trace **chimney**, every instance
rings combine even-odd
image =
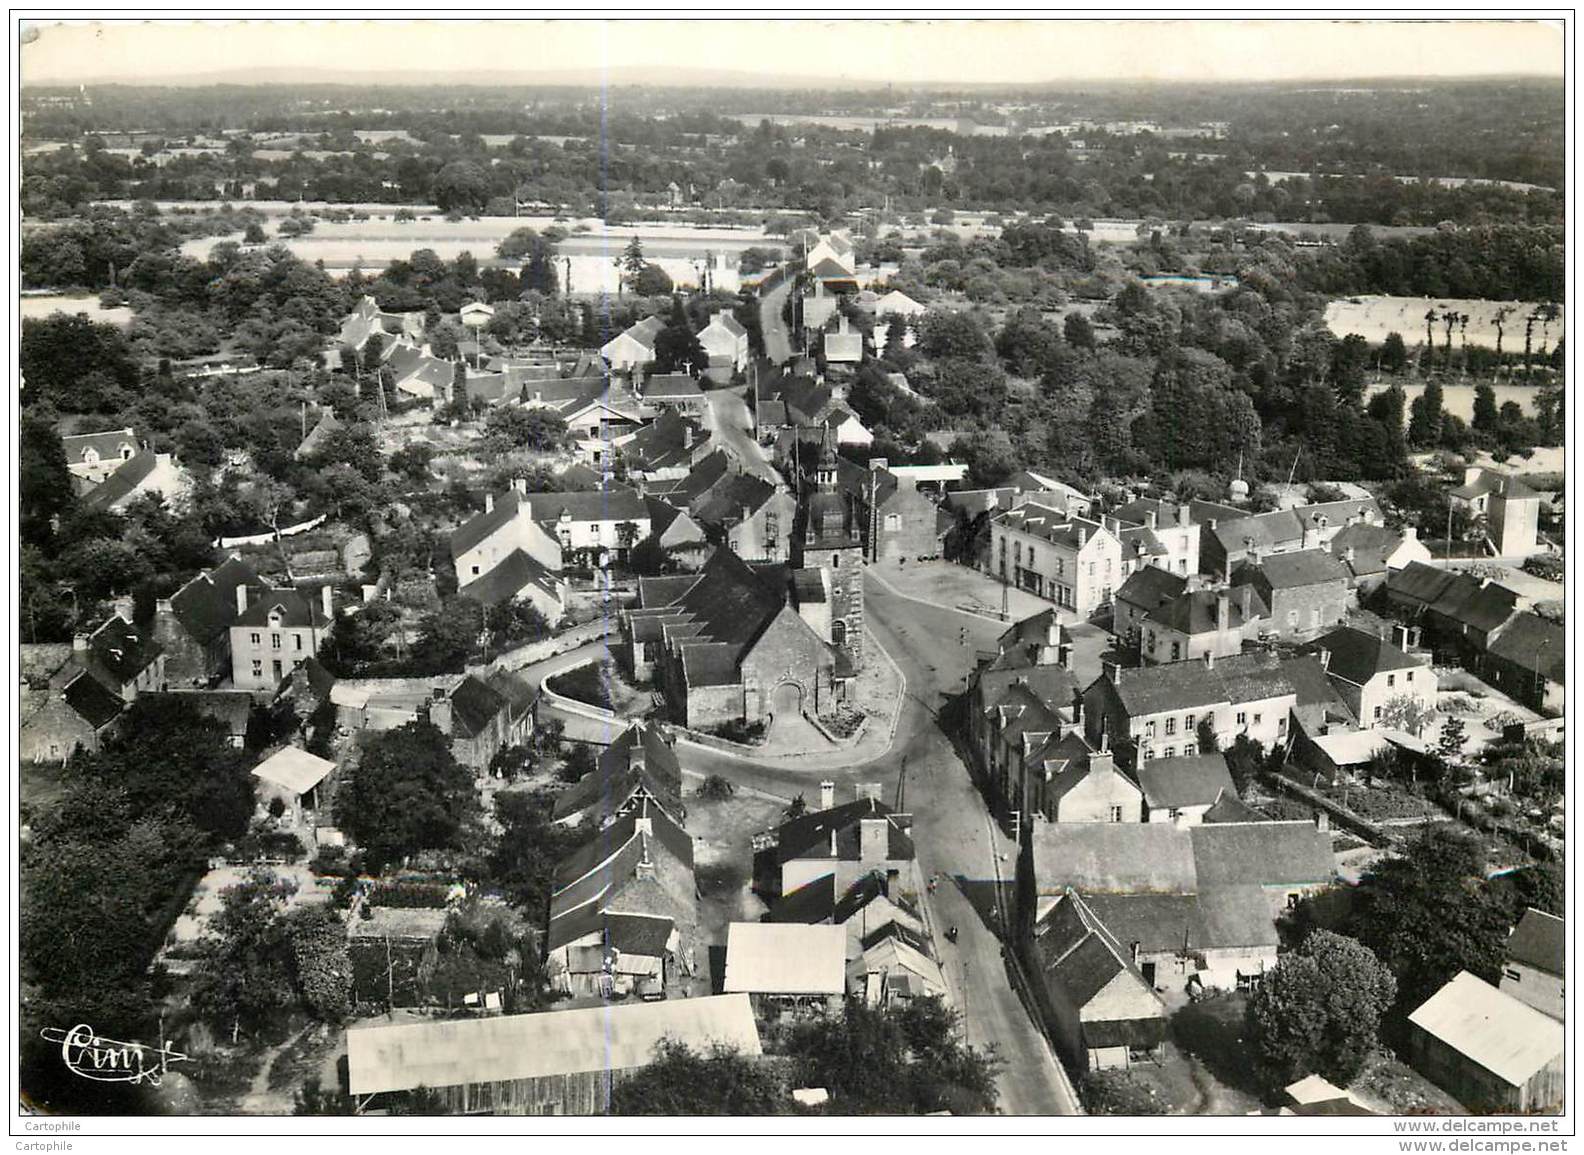
[[[1218,630],[1223,631],[1227,629],[1230,623],[1230,598],[1229,591],[1225,587],[1216,593],[1215,624]]]
[[[1402,535],[1405,542],[1412,542],[1417,540],[1417,528],[1411,525],[1405,525],[1402,529]]]
[[[526,486],[527,481],[526,477],[514,477],[511,481],[511,489],[520,495],[526,496],[527,492]]]
[[[492,493],[486,491],[484,498],[485,512],[488,513],[492,512],[494,507],[494,498]]]
[[[1321,809],[1317,809],[1315,815],[1315,824],[1317,831],[1324,833],[1328,833],[1330,829],[1330,814],[1325,810]]]
[[[248,606],[249,594],[248,589],[245,583],[240,583],[235,587],[236,607],[236,613],[239,616],[246,612]]]
[[[1207,670],[1213,670],[1215,662],[1215,653],[1213,648],[1206,651],[1204,655],[1204,663]]]
[[[129,624],[132,622],[134,613],[134,600],[131,595],[122,595],[114,598],[112,605],[116,615]]]
[[[1081,724],[1083,719],[1083,697],[1081,691],[1075,688],[1072,697],[1072,708],[1073,721],[1076,726]]]
[[[1465,485],[1472,485],[1478,480],[1482,473],[1482,469],[1476,466],[1470,466],[1465,468],[1463,483]]]
[[[1321,648],[1316,651],[1316,656],[1323,670],[1329,671],[1330,651],[1327,649]]]
[[[693,446],[693,430],[690,423],[684,422],[683,433],[683,447],[690,450]]]
[[[1248,585],[1238,586],[1239,608],[1245,624],[1249,621],[1252,615],[1252,587]]]
[[[1084,547],[1087,541],[1087,529],[1081,525],[1078,529],[1078,546],[1080,549]]]
[[[1177,519],[1179,527],[1188,527],[1191,523],[1191,506],[1187,503],[1182,503],[1178,505],[1177,515]]]
[[[1188,818],[1185,812],[1179,811],[1172,820],[1173,826],[1178,830],[1187,829],[1189,824]]]
[[[1345,548],[1344,558],[1347,564],[1352,565],[1356,559],[1356,550],[1354,546],[1350,545]]]
[[[1121,666],[1117,661],[1103,659],[1101,663],[1102,669],[1102,677],[1117,685],[1121,680]]]
[[[1140,951],[1141,944],[1139,940],[1133,940],[1130,944],[1130,952],[1133,965],[1137,967],[1139,963]]]
[[[1408,639],[1409,644],[1407,648],[1413,650],[1420,649],[1422,632],[1421,627],[1417,626],[1412,626],[1409,632]]]
[[[830,849],[830,854],[833,859],[837,857],[838,853],[838,839],[836,827],[832,826],[829,833]]]
[[[1206,523],[1208,528],[1213,532],[1217,526],[1217,519],[1211,518]]]
[[[834,791],[835,785],[833,781],[825,780],[820,783],[820,807],[821,811],[832,809],[834,805]]]
[[[333,597],[334,591],[332,585],[328,584],[321,587],[321,606],[326,619],[334,620],[334,604]]]
[[[73,652],[78,654],[85,653],[90,649],[90,635],[86,633],[76,633],[73,637]]]
[[[1109,730],[1103,728],[1100,733],[1100,745],[1098,753],[1104,755],[1109,753]]]
[[[1157,527],[1157,511],[1150,510],[1145,512],[1145,522],[1148,529],[1153,530]]]
[[[1409,634],[1408,627],[1399,624],[1393,626],[1392,635],[1392,642],[1398,648],[1405,651],[1409,649]]]
[[[872,473],[888,469],[888,458],[884,457],[871,457],[869,461],[869,467]]]
[[[888,858],[888,835],[889,821],[884,817],[866,817],[860,820],[860,860],[865,863],[882,862]]]
[[[1061,645],[1062,630],[1059,615],[1052,611],[1046,632],[1046,645],[1053,647]]]
[[[1100,772],[1109,773],[1115,771],[1115,761],[1114,756],[1103,739],[1101,750],[1091,753],[1088,758],[1088,767],[1091,774]]]

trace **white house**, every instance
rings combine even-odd
[[[711,366],[715,366],[718,362],[738,371],[746,369],[750,355],[748,331],[730,313],[722,311],[713,315],[708,325],[698,333],[698,339],[709,357]]]
[[[101,483],[124,462],[131,459],[141,447],[132,427],[91,434],[63,436],[61,440],[69,474],[90,484]]]
[[[655,338],[666,325],[661,318],[652,316],[630,327],[602,346],[601,353],[612,371],[628,372],[652,363],[655,357],[654,348]]]
[[[991,521],[991,573],[1026,590],[1086,616],[1112,601],[1112,591],[1121,584],[1121,544],[1100,522],[1066,515],[1059,510],[1031,501],[1020,507],[999,512]]]

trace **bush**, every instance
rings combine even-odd
[[[1563,557],[1547,554],[1534,555],[1525,560],[1521,567],[1522,571],[1547,581],[1563,582],[1565,574],[1565,563]]]
[[[742,719],[733,719],[704,731],[725,740],[742,744],[760,744],[764,739],[767,727],[764,721],[750,723]]]
[[[238,859],[249,861],[260,859],[299,861],[306,853],[306,848],[300,839],[294,834],[282,831],[268,831],[254,830],[245,835],[236,845],[235,855]]]
[[[1162,1115],[1168,1113],[1169,1105],[1163,1102],[1156,1091],[1126,1070],[1089,1071],[1080,1082],[1078,1090],[1085,1109],[1090,1115]]]
[[[614,702],[610,688],[611,671],[607,663],[591,662],[553,676],[546,680],[547,686],[554,692],[562,696],[610,710],[614,710]]]
[[[697,791],[699,797],[711,800],[723,801],[731,798],[736,790],[733,783],[718,774],[711,774],[705,780]]]

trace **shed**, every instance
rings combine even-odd
[[[287,746],[273,754],[251,772],[262,784],[262,792],[267,796],[279,797],[290,807],[312,810],[317,807],[317,788],[335,767],[335,763],[319,757],[297,747]]]
[[[1463,970],[1409,1016],[1409,1058],[1414,1067],[1473,1110],[1480,1112],[1546,1113],[1560,1109],[1563,1101],[1565,1037],[1563,1025],[1468,972]]]
[[[840,997],[845,989],[847,931],[842,926],[789,923],[734,923],[728,927],[724,991],[782,997]]]

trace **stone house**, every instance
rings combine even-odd
[[[1346,567],[1324,549],[1311,549],[1267,556],[1252,555],[1233,573],[1233,587],[1251,586],[1268,611],[1268,628],[1287,640],[1312,635],[1340,623],[1354,600]]]
[[[673,480],[684,477],[715,450],[713,435],[693,419],[674,408],[667,408],[652,422],[644,426],[619,447],[618,455],[634,483]]]
[[[526,480],[516,479],[512,490],[499,497],[486,493],[484,511],[467,520],[451,534],[450,545],[458,587],[466,587],[491,571],[513,553],[520,550],[545,570],[558,574],[563,567],[560,541],[535,520],[531,506],[526,500]]]
[[[1385,708],[1394,698],[1407,697],[1428,714],[1438,702],[1438,680],[1427,655],[1407,653],[1408,629],[1398,626],[1401,647],[1375,634],[1352,627],[1341,627],[1317,638],[1304,648],[1317,656],[1339,694],[1361,726],[1368,729],[1381,724]]]
[[[847,958],[851,960],[862,955],[864,941],[894,926],[919,939],[928,939],[928,931],[917,903],[903,896],[901,887],[882,870],[877,869],[861,876],[845,889],[838,887],[835,872],[827,873],[780,897],[761,918],[764,922],[823,924],[845,927],[848,931]]]
[[[1418,539],[1415,527],[1405,526],[1398,532],[1381,525],[1359,522],[1346,527],[1333,538],[1328,547],[1349,571],[1351,584],[1361,599],[1379,589],[1391,574],[1415,562],[1426,563],[1431,560],[1430,550]]]
[[[1123,546],[1123,574],[1129,575],[1147,566],[1157,566],[1179,576],[1199,573],[1201,529],[1194,519],[1191,505],[1154,499],[1136,499],[1111,510],[1110,517],[1121,525],[1117,534]]]
[[[1205,573],[1226,581],[1244,560],[1324,547],[1348,525],[1359,523],[1379,524],[1384,520],[1373,498],[1313,504],[1252,515],[1240,507],[1197,501],[1189,503],[1193,520],[1200,525],[1200,570]]]
[[[749,336],[745,327],[728,311],[721,311],[712,315],[709,323],[698,333],[698,339],[708,355],[712,366],[718,363],[735,371],[746,371],[750,356]]]
[[[229,629],[232,683],[238,689],[254,691],[275,691],[293,670],[317,655],[334,619],[332,586],[321,586],[318,599],[300,589],[238,584],[235,588],[237,615]]]
[[[920,491],[914,479],[895,475],[888,470],[885,458],[874,458],[869,462],[870,472],[868,490],[863,506],[867,514],[866,559],[871,562],[902,561],[932,557],[939,553],[937,526],[939,506]]]
[[[796,500],[780,485],[774,485],[762,478],[734,470],[726,473],[689,503],[687,513],[691,520],[702,527],[709,540],[723,544],[743,560],[751,562],[788,562],[792,556],[792,535],[797,513]]]
[[[600,352],[613,372],[630,372],[653,363],[655,358],[654,342],[658,334],[666,326],[664,320],[657,316],[651,316],[635,324],[614,337],[601,348]]]
[[[1178,822],[1189,825],[1201,823],[1212,807],[1223,798],[1237,798],[1237,792],[1223,754],[1188,754],[1167,758],[1158,758],[1138,765],[1136,772],[1142,794],[1147,823]]]
[[[459,594],[488,607],[515,601],[525,602],[539,612],[552,628],[566,615],[568,584],[559,574],[547,569],[525,551],[519,548],[511,551],[487,572],[459,587]]]
[[[68,658],[43,678],[41,686],[23,685],[19,707],[19,762],[24,763],[66,763],[78,752],[95,753],[113,732],[126,706],[124,699],[94,676],[78,661]]]
[[[674,739],[668,738],[657,726],[640,721],[632,724],[598,755],[594,769],[577,782],[557,795],[551,816],[557,824],[573,825],[586,819],[602,828],[638,809],[658,808],[680,825],[685,821],[686,811],[682,802],[682,773]]]
[[[900,901],[916,903],[920,891],[914,844],[909,834],[911,820],[869,796],[834,806],[833,793],[822,786],[821,809],[793,818],[755,840],[753,888],[771,903],[827,876],[833,877],[837,893],[845,894],[862,878],[876,872],[884,876]]]
[[[1140,653],[1145,662],[1154,663],[1198,659],[1210,654],[1218,658],[1231,657],[1241,653],[1245,642],[1256,639],[1267,610],[1250,584],[1230,589],[1202,589],[1185,592],[1145,614],[1140,639]]]
[[[478,676],[469,673],[451,688],[435,687],[428,705],[429,722],[449,738],[451,752],[458,764],[470,768],[478,775],[486,772],[496,753],[509,745],[510,713],[508,700]]]
[[[990,522],[991,542],[990,568],[992,575],[1087,618],[1112,601],[1113,592],[1121,583],[1121,543],[1097,521],[1068,516],[1032,500],[1019,507],[995,514]]]
[[[863,530],[862,509],[840,486],[840,460],[827,430],[815,473],[814,485],[803,501],[794,531],[794,556],[801,569],[821,571],[830,621],[829,642],[841,652],[851,670],[861,669],[864,661]]]
[[[1565,629],[1559,624],[1529,612],[1514,614],[1489,642],[1479,666],[1480,672],[1493,686],[1531,708],[1553,717],[1559,716],[1564,712],[1567,647]]]
[[[1161,567],[1148,565],[1134,568],[1115,594],[1112,632],[1123,642],[1138,644],[1142,638],[1141,628],[1146,617],[1151,613],[1175,600],[1190,589],[1190,577],[1176,575]]]
[[[61,436],[61,441],[68,471],[77,482],[79,494],[104,482],[110,475],[142,450],[142,445],[131,426],[123,429],[96,433]]]

